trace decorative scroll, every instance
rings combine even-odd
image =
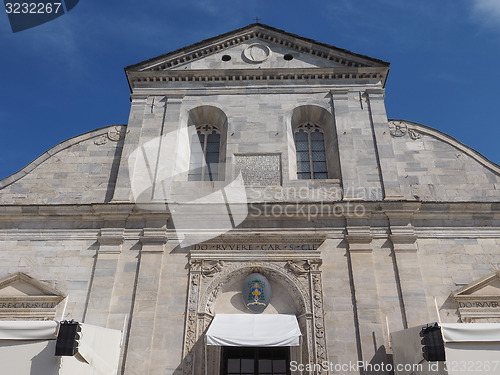
[[[117,142],[124,139],[126,134],[130,131],[125,128],[126,127],[120,126],[114,126],[113,128],[109,129],[106,135],[103,135],[93,142],[97,145],[102,145],[107,143],[108,141],[109,140],[115,142]]]
[[[416,140],[421,138],[421,134],[415,130],[413,129],[408,129],[408,133],[411,139]]]
[[[220,272],[224,266],[224,261],[220,260],[214,264],[210,266],[206,266],[204,261],[203,261],[201,272],[202,270],[203,277],[211,277]]]
[[[286,266],[294,275],[301,277],[306,277],[311,270],[318,270],[321,264],[322,264],[321,260],[313,260],[293,261],[289,260],[286,264]]]
[[[395,120],[389,122],[388,126],[390,130],[390,134],[394,137],[402,137],[408,134],[409,137],[414,140],[420,139],[422,135],[417,131],[415,130],[416,129],[408,128],[408,126],[404,121]]]

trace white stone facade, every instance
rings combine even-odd
[[[304,338],[302,350],[292,349],[290,357],[311,363],[329,362],[339,364],[361,361],[376,363],[391,361],[387,324],[394,331],[437,320],[434,295],[443,321],[500,321],[500,167],[452,138],[433,129],[407,121],[387,119],[384,102],[384,87],[389,67],[387,63],[283,32],[261,24],[255,24],[126,68],[133,99],[128,124],[99,129],[61,143],[12,176],[0,181],[0,279],[22,272],[38,281],[30,287],[0,283],[0,318],[25,318],[9,301],[51,296],[58,303],[44,318],[60,318],[67,298],[65,318],[116,329],[126,328],[121,364],[122,374],[202,374],[206,362],[208,375],[220,374],[221,348],[203,349],[203,334],[216,313],[244,313],[240,285],[251,272],[262,272],[273,285],[273,298],[265,313],[296,314]],[[219,191],[236,178],[240,169],[245,180],[246,200],[238,204],[249,210],[245,220],[228,232],[216,227],[220,214],[207,204],[195,205],[190,217],[192,228],[181,233],[174,226],[174,204]],[[209,123],[219,126],[222,134],[218,181],[190,181],[182,167],[192,152],[181,143],[180,130]],[[294,130],[307,121],[323,128],[329,178],[314,180],[298,180]],[[153,154],[147,169],[141,168],[140,149]],[[137,180],[147,186],[139,198],[133,188]],[[191,238],[192,246],[183,246],[184,239]],[[166,184],[161,176],[172,176]]]

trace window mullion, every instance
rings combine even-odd
[[[206,152],[206,148],[208,136],[207,134],[203,133],[204,135],[204,143],[202,147],[202,151],[203,155],[201,173],[201,181],[204,181],[204,177],[206,172],[207,167]]]
[[[307,132],[308,138],[308,151],[309,155],[310,173],[310,178],[313,179],[314,179],[313,163],[312,154],[311,136],[311,132]]]

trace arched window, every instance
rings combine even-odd
[[[294,137],[296,150],[297,168],[297,179],[327,179],[328,175],[325,149],[324,134],[322,128],[312,122],[307,122],[300,125],[295,128]]]
[[[213,125],[207,124],[196,126],[196,134],[193,135],[191,142],[191,150],[190,165],[188,177],[188,181],[214,181],[219,180],[219,159],[221,136],[219,128]],[[201,146],[199,148],[196,142]]]

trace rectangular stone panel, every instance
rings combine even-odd
[[[281,154],[267,153],[269,154],[241,154],[235,155],[237,169],[241,171],[246,186],[260,186],[281,185],[282,180],[281,165]]]

